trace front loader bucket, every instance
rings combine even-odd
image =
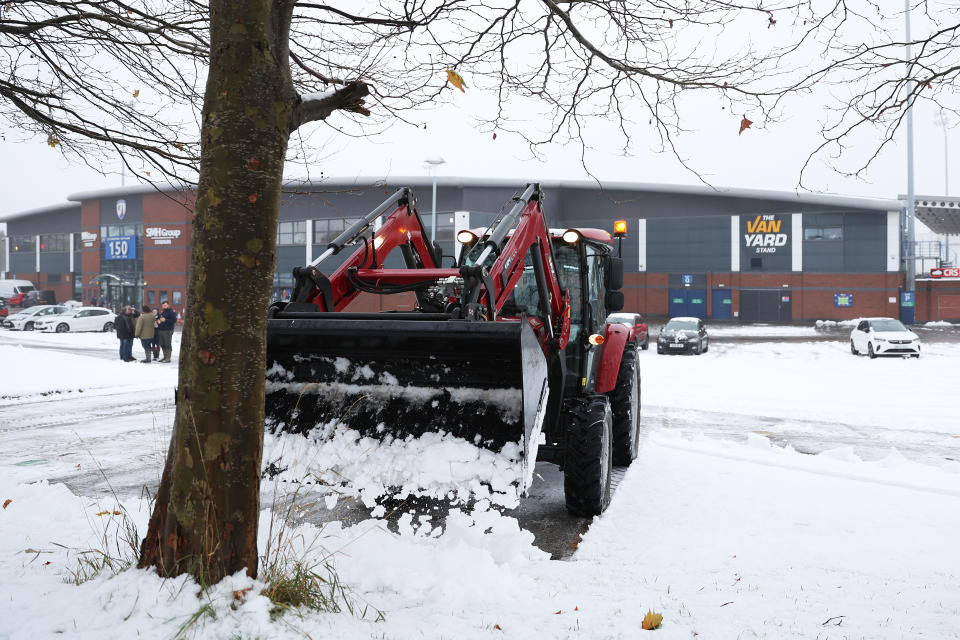
[[[319,426],[340,423],[373,438],[418,436],[430,432],[445,432],[498,452],[509,442],[521,443],[527,487],[531,477],[548,397],[547,366],[543,352],[527,321],[472,322],[446,319],[398,319],[402,314],[375,314],[326,313],[268,319],[267,346],[266,429],[275,432],[306,433]]]

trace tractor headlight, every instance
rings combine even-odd
[[[580,241],[582,236],[577,230],[573,229],[569,229],[563,233],[562,237],[563,241],[569,244],[575,244]]]
[[[469,230],[461,230],[457,235],[457,241],[465,245],[472,244],[476,242],[478,238],[476,234]]]

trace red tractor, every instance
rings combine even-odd
[[[461,257],[445,268],[438,244],[430,243],[410,189],[401,189],[333,241],[314,263],[294,270],[296,284],[290,300],[274,303],[269,310],[267,342],[267,429],[302,433],[335,421],[374,437],[419,435],[431,431],[446,432],[497,451],[512,443],[522,451],[527,487],[537,460],[556,463],[563,469],[567,509],[580,516],[601,514],[610,501],[610,467],[630,464],[637,455],[640,438],[640,379],[636,347],[623,323],[606,323],[608,313],[622,309],[623,262],[613,255],[611,234],[601,229],[549,230],[543,211],[544,193],[533,183],[511,201],[487,230],[460,231]],[[414,312],[353,313],[345,309],[361,292],[383,295],[411,292],[417,297]],[[319,270],[320,263],[350,244],[358,248],[329,278]],[[384,266],[395,250],[403,260],[403,269]],[[375,222],[388,213],[381,227]]]

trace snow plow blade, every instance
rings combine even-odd
[[[497,452],[510,442],[517,443],[522,453],[526,476],[532,472],[548,397],[547,366],[544,354],[527,322],[472,322],[448,319],[444,314],[400,313],[372,314],[330,313],[285,313],[268,320],[267,343],[266,430],[306,434],[316,427],[338,422],[374,439],[416,437],[429,432],[445,432]]]

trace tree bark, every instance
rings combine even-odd
[[[294,0],[213,0],[210,4],[210,64],[202,116],[200,175],[194,223],[187,309],[180,354],[176,415],[169,450],[148,532],[142,544],[139,567],[155,567],[161,575],[193,574],[202,584],[211,584],[244,568],[251,577],[258,573],[257,530],[264,416],[266,306],[269,302],[275,264],[276,236],[284,159],[299,100],[290,77],[288,38]]]

